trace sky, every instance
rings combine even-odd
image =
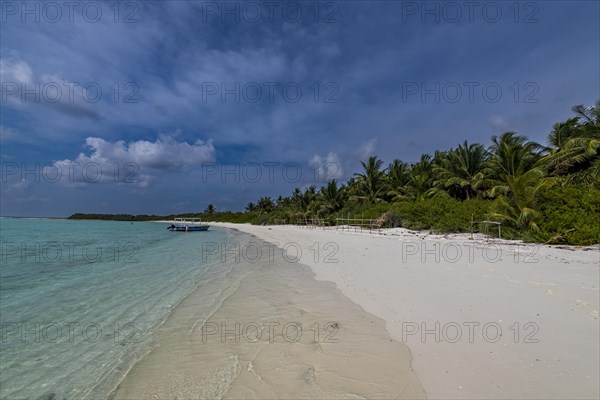
[[[388,163],[397,158],[412,163],[425,153],[452,148],[464,141],[489,144],[492,136],[511,130],[544,144],[553,124],[570,117],[573,104],[592,105],[600,96],[600,2],[596,1],[354,1],[274,1],[208,1],[38,2],[0,1],[0,152],[1,162],[0,215],[64,217],[76,212],[101,213],[164,214],[202,211],[210,202],[220,211],[239,210],[261,196],[289,195],[295,187],[321,186],[331,178],[343,182],[360,170],[360,162],[375,154]]]

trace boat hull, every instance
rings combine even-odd
[[[202,231],[206,231],[208,230],[210,226],[206,225],[202,225],[204,226],[184,227],[178,227],[170,228],[169,230],[173,232],[189,232]]]

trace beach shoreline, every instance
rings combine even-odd
[[[195,291],[182,300],[157,332],[153,349],[132,368],[111,394],[109,398],[254,398],[258,399],[305,398],[374,398],[425,399],[425,393],[411,365],[412,358],[407,346],[393,340],[385,328],[384,321],[370,314],[341,294],[333,283],[316,280],[309,267],[285,259],[280,252],[264,253],[247,261],[248,253],[241,258],[231,249],[250,246],[254,249],[270,247],[255,236],[230,229],[231,235],[227,247],[228,256],[219,261],[219,256]],[[205,249],[212,249],[214,243],[202,242]],[[225,276],[218,272],[224,268],[228,270]]]
[[[310,266],[318,279],[333,282],[342,293],[366,311],[384,320],[390,337],[409,346],[413,356],[413,366],[429,398],[556,398],[597,398],[600,394],[598,379],[599,359],[598,291],[600,254],[594,246],[579,249],[564,246],[538,245],[479,237],[469,240],[468,234],[438,235],[411,232],[404,235],[378,235],[285,225],[279,226],[258,226],[246,224],[210,223],[215,226],[246,232],[286,250],[290,259],[299,255],[298,262]]]

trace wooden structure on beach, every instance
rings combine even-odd
[[[310,227],[308,228],[324,227],[328,226],[327,222],[323,219],[319,218],[306,217],[304,218],[298,218],[296,221],[296,225],[301,226]]]
[[[377,219],[359,218],[352,218],[349,216],[346,218],[336,218],[334,223],[331,221],[320,218],[306,217],[297,219],[295,224],[301,227],[313,228],[332,229],[336,230],[361,232],[365,231],[372,232],[376,232],[380,233],[387,219],[385,215],[383,215]]]
[[[501,236],[501,227],[502,223],[495,221],[486,220],[482,221],[472,221],[471,226],[471,236],[472,238],[473,230],[473,224],[476,223],[483,224],[485,228],[483,233],[487,236],[490,237],[489,230],[489,226],[492,225],[497,225],[498,229],[498,237],[500,240]]]
[[[374,231],[380,232],[382,227],[386,220],[385,215],[376,219],[352,218],[336,218],[336,222],[335,229],[338,230],[358,231],[362,232],[363,230]]]

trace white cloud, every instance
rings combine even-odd
[[[309,159],[309,165],[315,172],[315,182],[327,182],[332,179],[340,180],[344,178],[344,171],[354,169],[359,161],[366,161],[370,156],[375,155],[378,142],[378,138],[373,138],[361,144],[356,150],[348,152],[345,157],[345,163],[342,162],[338,154],[330,151],[326,156],[314,155]]]
[[[339,157],[336,153],[330,152],[324,157],[314,154],[309,160],[309,166],[313,169],[315,174],[314,176],[316,182],[327,182],[333,179],[341,179],[344,175],[344,171]]]
[[[33,70],[29,64],[19,58],[1,58],[0,63],[0,80],[2,84],[2,102],[21,110],[25,105],[40,104],[69,115],[89,118],[98,121],[101,117],[94,108],[98,102],[84,99],[84,87],[88,82],[72,82],[64,79],[58,74],[41,73],[35,80]],[[97,94],[92,92],[90,99]],[[93,83],[102,89],[96,82],[89,82]]]
[[[2,58],[0,61],[0,82],[9,82],[30,84],[32,83],[33,73],[31,68],[28,63],[24,61],[17,58]]]
[[[377,146],[378,141],[377,137],[372,139],[364,143],[357,149],[356,154],[359,160],[363,161],[370,157],[371,156],[375,155],[375,150]]]
[[[507,130],[508,130],[509,125],[509,121],[505,118],[501,116],[495,115],[490,118],[489,121],[492,126],[495,133],[499,132],[503,132]]]
[[[0,58],[0,81],[1,87],[0,91],[3,105],[11,105],[15,107],[22,107],[23,105],[21,101],[21,88],[24,86],[28,88],[33,87],[33,74],[32,69],[28,63],[17,58],[8,58]]]
[[[161,171],[189,171],[192,167],[215,160],[215,151],[212,141],[205,142],[201,140],[191,143],[177,141],[173,135],[160,134],[155,141],[140,140],[127,143],[123,141],[110,142],[98,137],[88,137],[85,144],[92,152],[88,155],[81,153],[74,160],[66,159],[53,162],[54,171],[48,171],[48,175],[57,176],[59,170],[62,182],[68,181],[71,185],[80,186],[89,183],[113,182],[119,184],[132,184],[137,187],[147,187],[153,179],[148,170]]]

